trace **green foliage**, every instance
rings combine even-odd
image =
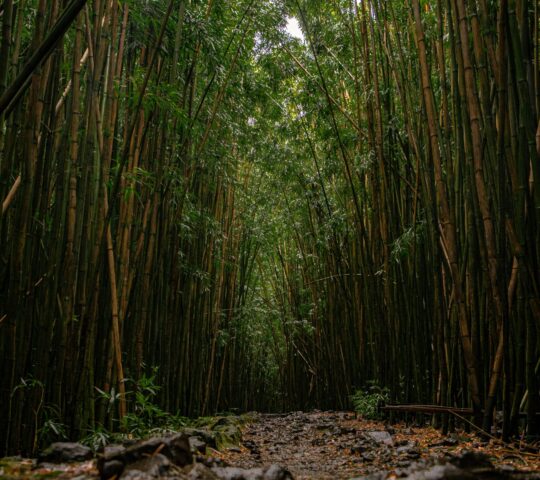
[[[181,416],[171,414],[161,409],[156,403],[156,397],[161,387],[156,384],[156,378],[158,371],[158,367],[153,367],[149,376],[145,373],[138,381],[134,382],[134,396],[133,411],[127,414],[122,420],[122,424],[123,430],[137,437],[143,437],[149,434],[162,433],[176,431],[187,424],[187,419]]]
[[[403,233],[400,237],[396,238],[392,244],[391,257],[395,263],[400,263],[401,260],[405,259],[410,255],[411,251],[421,240],[425,233],[425,222],[421,221],[407,229]]]
[[[21,390],[25,391],[30,390],[35,388],[39,388],[40,390],[44,390],[44,385],[41,381],[34,378],[31,375],[26,378],[21,378],[19,384],[16,385],[12,391],[11,396],[14,396],[17,391]]]
[[[56,406],[45,404],[42,410],[43,422],[37,432],[38,442],[39,446],[46,446],[53,442],[67,439],[67,427],[61,420],[62,418],[60,410]]]
[[[114,386],[109,393],[102,390],[97,387],[94,387],[98,393],[98,397],[105,401],[107,404],[107,412],[110,413],[115,405],[121,397],[121,394],[115,390]]]
[[[371,384],[369,387],[356,390],[354,394],[350,397],[355,411],[367,419],[378,419],[379,417],[378,407],[382,404],[386,403],[389,399],[389,390],[386,388],[382,388],[375,384]]]
[[[115,435],[103,427],[99,426],[89,432],[88,435],[81,440],[82,444],[86,445],[96,451],[114,441]]]
[[[249,416],[240,416],[232,414],[230,415],[226,414],[222,416],[212,417],[202,417],[196,420],[193,424],[197,427],[209,430],[210,434],[215,440],[217,449],[222,450],[239,444],[241,440],[241,432],[240,427],[249,420]]]

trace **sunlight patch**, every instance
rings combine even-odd
[[[304,36],[300,27],[299,21],[294,17],[287,17],[286,31],[293,37],[302,40],[300,41],[304,41]]]

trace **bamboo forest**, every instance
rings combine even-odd
[[[0,457],[19,459],[17,465],[0,459],[0,478],[31,478],[56,458],[67,461],[67,470],[42,472],[64,478],[292,479],[301,478],[540,478],[540,2],[536,0],[0,0]],[[91,449],[88,463],[69,463],[68,449]]]

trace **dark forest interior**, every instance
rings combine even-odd
[[[418,404],[467,409],[475,427],[504,440],[522,436],[535,440],[540,433],[540,2],[532,0],[161,0],[2,0],[0,6],[0,455],[32,455],[55,439],[78,440],[101,431],[143,430],[175,418],[209,416],[222,412],[285,412],[316,409],[350,410],[362,393],[390,404]],[[453,415],[434,412],[433,425],[447,432]]]

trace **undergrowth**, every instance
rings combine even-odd
[[[218,449],[236,445],[240,439],[240,433],[239,426],[248,421],[249,417],[245,415],[239,416],[235,413],[231,412],[220,413],[215,416],[202,417],[191,419],[181,415],[168,413],[158,406],[156,398],[161,388],[156,382],[157,367],[153,367],[149,375],[145,374],[137,381],[125,380],[132,388],[125,394],[129,404],[130,410],[118,424],[119,431],[112,431],[100,425],[88,432],[81,442],[95,451],[111,443],[120,443],[129,439],[139,439],[157,435],[179,432],[189,428],[206,430],[214,440]],[[106,392],[96,387],[99,397],[107,403],[109,412],[111,412],[120,398],[120,394],[111,389],[111,392]]]
[[[375,420],[382,418],[378,407],[388,402],[389,398],[389,390],[373,383],[366,387],[355,391],[355,392],[350,398],[356,413],[367,419]]]

